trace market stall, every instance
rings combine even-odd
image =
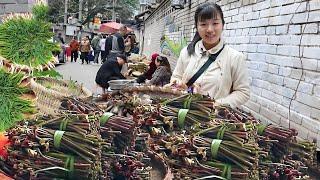
[[[0,92],[3,102],[0,107],[1,127],[2,133],[0,137],[1,147],[0,173],[9,178],[20,179],[174,179],[312,179],[310,172],[319,173],[316,156],[316,143],[297,139],[297,130],[284,128],[262,123],[256,119],[249,113],[223,105],[219,105],[210,97],[197,94],[189,94],[173,87],[139,86],[121,88],[105,94],[97,98],[93,98],[88,90],[75,82],[45,77],[34,77],[33,72],[37,69],[42,70],[46,67],[50,68],[49,62],[53,56],[42,56],[48,52],[43,50],[25,61],[14,61],[14,56],[6,56],[1,45],[0,55],[6,58],[0,71]],[[18,20],[23,22],[31,19],[18,16]],[[8,65],[16,62],[23,62],[23,66]],[[9,24],[0,25],[0,29],[11,27],[8,19]],[[144,69],[139,66],[131,68]],[[38,33],[38,29],[30,28]],[[0,38],[1,43],[5,42]]]

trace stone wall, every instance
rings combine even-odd
[[[223,36],[227,44],[242,52],[246,55],[250,77],[251,93],[251,98],[243,108],[253,113],[255,117],[267,123],[270,122],[286,127],[296,128],[299,132],[299,136],[306,139],[318,139],[318,147],[320,147],[320,37],[319,32],[320,10],[320,1],[316,0],[312,1],[300,0],[219,0],[215,2],[223,8],[226,23]],[[149,55],[153,52],[162,52],[170,57],[173,65],[175,64],[176,56],[171,53],[166,53],[160,40],[162,36],[165,36],[173,42],[180,43],[183,38],[189,42],[194,33],[194,12],[197,6],[205,1],[203,0],[192,0],[191,7],[187,4],[184,9],[178,10],[173,10],[170,6],[171,1],[165,0],[145,21],[143,53]]]
[[[20,13],[31,12],[32,8],[33,5],[37,3],[42,3],[47,4],[47,0],[0,0],[0,15],[2,15],[10,13]]]

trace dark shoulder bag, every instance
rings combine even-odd
[[[186,84],[189,88],[190,88],[197,79],[202,75],[204,71],[206,71],[209,66],[213,63],[222,51],[224,49],[224,45],[217,53],[213,54],[211,54],[205,64],[196,72]]]

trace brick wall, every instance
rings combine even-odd
[[[318,147],[320,147],[320,37],[319,32],[320,10],[320,1],[316,0],[308,2],[304,0],[218,0],[217,2],[223,9],[226,23],[223,36],[227,44],[242,52],[246,55],[250,77],[251,93],[251,99],[245,104],[244,109],[253,113],[255,117],[265,122],[271,122],[286,127],[296,128],[299,132],[299,136],[306,139],[318,138]],[[197,0],[192,2],[190,9],[187,4],[183,10],[173,10],[170,6],[170,1],[163,2],[149,18],[145,21],[144,44],[143,53],[149,55],[153,52],[160,52],[160,39],[162,35],[166,35],[172,39],[186,38],[189,42],[194,32],[193,19],[195,9],[199,4],[204,2],[204,0]],[[176,57],[171,57],[173,64]]]
[[[243,0],[230,3],[225,3],[228,1],[220,1],[225,13],[225,18],[227,23],[225,27],[224,36],[227,43],[247,55],[251,86],[251,100],[245,105],[247,110],[251,111],[255,116],[263,121],[275,123],[287,127],[293,127],[298,129],[300,137],[309,139],[318,138],[318,146],[320,146],[320,98],[319,94],[320,74],[320,64],[319,47],[320,43],[319,39],[320,1],[310,1],[312,2],[290,0],[285,1],[269,0],[256,2],[258,3]],[[289,106],[290,108],[290,118],[289,115]]]

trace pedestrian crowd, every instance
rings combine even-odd
[[[171,70],[170,64],[167,58],[157,54],[153,54],[151,60],[149,70],[137,78],[137,82],[143,83],[144,82],[149,85],[154,85],[175,88],[193,93],[203,94],[215,99],[217,104],[229,105],[233,108],[238,107],[245,103],[250,98],[250,92],[248,74],[245,57],[242,53],[234,49],[226,44],[222,36],[225,22],[223,12],[220,6],[214,3],[205,3],[197,7],[194,18],[194,23],[196,31],[192,40],[187,46],[182,49],[173,72]],[[122,38],[121,42],[114,36],[112,40],[111,52],[117,53],[120,50],[126,53],[133,49],[132,44],[135,41],[130,38],[125,41]],[[119,66],[125,64],[127,60],[123,58],[120,62],[121,56],[115,56]],[[107,88],[109,84],[100,84],[96,77],[96,83],[103,88]],[[121,31],[118,36],[122,36]],[[116,43],[116,48],[112,48]],[[125,78],[119,76],[118,79]]]
[[[197,93],[210,96],[215,99],[217,104],[225,104],[234,107],[238,107],[245,103],[250,97],[248,74],[245,57],[242,53],[237,51],[225,43],[222,36],[225,22],[223,12],[220,6],[214,3],[205,3],[196,8],[194,19],[194,24],[196,28],[195,34],[191,42],[185,47],[181,51],[173,72],[167,58],[156,53],[152,54],[148,70],[136,78],[135,82],[150,85],[162,86],[181,89],[193,93]],[[95,64],[99,64],[99,55],[101,55],[101,63],[103,64],[98,71],[95,80],[96,84],[102,88],[104,93],[109,87],[108,81],[113,80],[126,79],[131,71],[123,71],[128,61],[127,58],[132,53],[139,53],[139,51],[134,34],[128,34],[126,26],[122,26],[117,33],[107,36],[98,33],[90,42],[88,37],[82,38],[80,44],[74,39],[70,42],[71,56],[71,62],[77,61],[77,52],[79,49],[83,65],[85,61],[88,65],[91,57]],[[94,56],[89,57],[92,51]]]
[[[105,91],[109,87],[108,82],[109,80],[125,79],[132,75],[129,70],[128,72],[127,59],[132,53],[139,54],[139,49],[135,34],[127,32],[127,26],[121,26],[117,32],[113,34],[104,34],[100,33],[94,34],[92,38],[85,36],[78,41],[75,35],[69,43],[67,48],[65,48],[63,52],[67,58],[66,61],[70,60],[71,63],[75,62],[79,59],[81,60],[81,64],[91,64],[98,65],[102,64],[96,75],[95,83]],[[167,58],[156,53],[154,53],[151,58],[148,68],[143,74],[136,78],[136,82],[152,85],[162,86],[169,83],[172,72],[171,69],[170,64]],[[63,45],[65,44],[60,32],[55,38],[57,42]]]
[[[77,62],[78,58],[80,58],[82,64],[102,64],[109,58],[113,58],[118,54],[123,54],[128,57],[132,53],[139,54],[139,49],[138,44],[136,40],[135,34],[131,33],[127,33],[127,26],[121,26],[119,31],[113,34],[94,33],[91,38],[87,36],[82,37],[79,42],[75,36],[72,39],[69,43],[67,48],[63,51],[66,56],[66,60],[70,59],[71,62]],[[63,45],[65,44],[60,32],[55,38],[57,42]]]

